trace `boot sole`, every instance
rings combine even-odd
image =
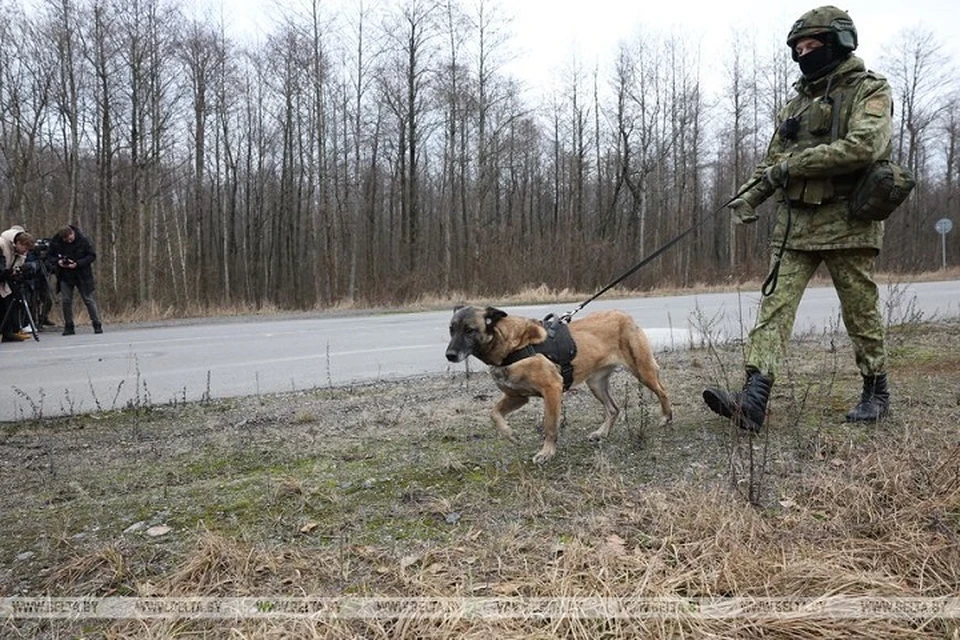
[[[729,419],[733,419],[733,411],[729,404],[723,401],[721,397],[711,389],[707,389],[703,391],[702,396],[705,402],[713,412],[725,418]]]
[[[761,425],[759,425],[752,420],[736,412],[730,407],[729,403],[724,402],[722,397],[710,389],[703,391],[702,396],[705,402],[712,411],[717,414],[732,421],[738,428],[755,433],[761,431]]]
[[[845,416],[845,422],[852,424],[871,424],[879,422],[886,419],[887,415],[888,414],[884,413],[879,416],[875,417],[857,417]]]

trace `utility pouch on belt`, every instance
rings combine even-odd
[[[910,171],[889,160],[881,160],[874,163],[857,183],[848,201],[850,214],[854,218],[872,221],[882,221],[887,219],[897,207],[905,201],[916,184],[915,178]]]

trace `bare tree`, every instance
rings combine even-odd
[[[95,200],[97,228],[108,236],[110,283],[114,295],[118,292],[121,280],[119,253],[121,228],[117,206],[116,179],[116,156],[118,152],[117,113],[121,102],[120,93],[121,64],[119,52],[122,44],[119,38],[116,18],[104,0],[95,0],[89,8],[84,51],[93,75],[92,86],[94,109],[93,120],[96,174],[96,195]]]
[[[945,105],[943,117],[943,132],[944,176],[945,204],[944,209],[948,212],[953,212],[957,210],[958,197],[957,190],[960,185],[960,92],[955,91]]]
[[[390,60],[380,74],[381,97],[395,118],[397,139],[395,147],[400,196],[400,244],[403,254],[405,271],[414,276],[420,262],[422,204],[420,200],[421,176],[421,163],[427,131],[428,83],[433,67],[431,41],[437,33],[435,21],[438,7],[428,0],[406,0],[385,27],[387,36],[392,44]]]
[[[238,61],[231,55],[231,43],[227,40],[222,22],[220,22],[214,67],[214,111],[216,119],[216,144],[215,161],[217,185],[216,193],[220,211],[219,222],[222,263],[222,284],[225,304],[229,305],[234,301],[235,273],[243,271],[243,260],[246,256],[239,242],[240,183],[240,151],[242,131],[242,123],[238,106],[240,102]],[[185,264],[182,277],[186,281]]]
[[[357,298],[362,288],[375,281],[380,257],[376,211],[374,202],[377,180],[375,176],[378,159],[379,139],[378,132],[381,107],[370,104],[375,80],[373,72],[379,53],[377,45],[369,36],[371,10],[361,1],[351,16],[344,57],[344,84],[349,87],[350,104],[344,106],[344,114],[348,121],[349,151],[351,155],[351,165],[349,169],[349,194],[346,199],[351,218],[350,254],[347,299],[352,300]]]
[[[900,31],[887,54],[881,60],[882,67],[889,72],[891,82],[897,95],[897,136],[896,159],[922,176],[921,160],[924,154],[929,129],[945,106],[945,91],[950,67],[941,45],[931,31],[916,27]]]
[[[47,117],[47,108],[52,98],[56,64],[55,52],[43,44],[42,25],[30,21],[22,14],[16,14],[12,22],[0,28],[4,30],[0,52],[0,129],[0,152],[2,156],[8,196],[5,205],[6,214],[12,219],[24,222],[28,219],[28,184],[37,179],[38,155],[41,138]]]
[[[62,158],[67,184],[67,202],[65,214],[67,220],[76,220],[79,187],[81,112],[80,107],[81,81],[86,75],[79,66],[83,58],[80,54],[80,26],[77,8],[73,0],[46,0],[48,29],[45,33],[53,50],[57,51],[57,60],[53,98],[60,121]],[[78,220],[82,225],[90,230],[85,220]]]
[[[935,126],[948,104],[951,79],[955,77],[941,45],[930,30],[915,27],[901,30],[886,55],[881,60],[882,68],[888,72],[895,96],[895,136],[894,159],[912,170],[921,181],[932,180],[932,156],[931,139]],[[897,215],[887,223],[888,231],[902,238],[893,251],[889,247],[882,257],[883,265],[892,262],[908,265],[912,269],[920,269],[927,256],[922,239],[930,233],[934,219],[927,198],[928,190],[920,189],[904,206],[905,215]]]
[[[468,38],[469,20],[458,4],[452,0],[446,0],[442,6],[446,45],[444,71],[438,84],[438,98],[443,110],[442,116],[444,125],[443,161],[439,223],[441,227],[442,245],[442,289],[450,290],[454,268],[454,254],[469,255],[476,260],[479,256],[479,247],[473,243],[474,235],[470,232],[474,224],[469,220],[467,191],[468,179],[468,157],[466,146],[469,135],[468,112],[471,108],[470,102],[471,90],[464,50]],[[454,245],[456,238],[462,238],[463,243],[459,251]],[[473,270],[460,268],[457,273],[473,274]]]
[[[196,255],[196,268],[202,275],[198,282],[199,288],[198,295],[202,298],[208,298],[221,289],[212,286],[219,271],[218,265],[226,258],[218,251],[221,247],[215,232],[214,214],[211,207],[205,207],[208,119],[211,112],[212,93],[215,79],[218,73],[218,61],[221,56],[219,37],[212,27],[193,19],[186,27],[186,32],[178,43],[177,53],[185,72],[191,106],[192,122],[190,128],[192,143],[192,180],[189,218],[195,221],[197,228],[196,240],[199,244],[199,250]]]
[[[729,83],[727,89],[728,111],[731,118],[730,128],[724,138],[730,142],[726,148],[729,152],[732,164],[729,182],[729,193],[735,193],[746,172],[750,158],[745,147],[745,143],[751,130],[750,115],[752,101],[751,97],[755,95],[755,86],[751,83],[752,77],[747,67],[746,43],[739,37],[733,39],[729,53],[731,57],[727,71]],[[725,254],[729,271],[734,272],[737,267],[738,252],[737,247],[737,237],[738,229],[734,224],[733,219],[728,219],[726,231],[727,245]]]

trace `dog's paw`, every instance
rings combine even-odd
[[[555,448],[550,448],[545,446],[532,458],[533,462],[538,465],[542,465],[549,461],[555,454]]]

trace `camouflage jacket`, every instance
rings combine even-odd
[[[866,69],[861,58],[852,55],[831,75],[811,82],[802,79],[795,84],[797,94],[777,115],[777,131],[770,144],[765,159],[757,167],[751,180],[740,189],[760,179],[741,196],[755,208],[776,192],[779,202],[772,243],[779,247],[787,226],[788,209],[793,220],[786,247],[797,250],[817,250],[859,248],[882,248],[883,223],[850,219],[848,213],[847,197],[864,170],[877,160],[889,157],[891,152],[892,108],[892,91],[885,78]],[[785,162],[789,178],[786,188],[775,189],[762,178],[767,167]],[[787,134],[781,124],[790,117],[799,120],[796,135]]]

